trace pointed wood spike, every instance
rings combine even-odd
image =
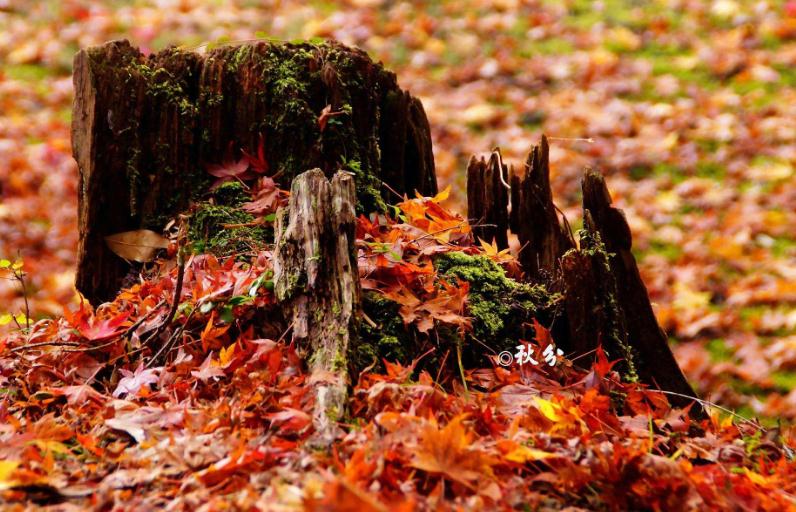
[[[553,283],[559,268],[558,259],[572,247],[571,241],[560,225],[553,200],[549,177],[549,147],[545,136],[539,145],[533,146],[526,159],[525,173],[519,184],[517,193],[512,192],[512,210],[513,226],[523,248],[519,258],[529,281]]]
[[[704,418],[704,409],[692,399],[697,397],[680,369],[668,344],[667,336],[659,326],[631,249],[632,241],[630,229],[622,211],[611,206],[611,197],[603,177],[598,171],[587,170],[582,180],[584,216],[584,225],[591,231],[599,234],[609,261],[610,273],[616,284],[616,302],[621,310],[627,334],[627,344],[633,351],[633,364],[641,380],[656,388],[676,394],[668,397],[671,403],[684,407],[692,404],[692,416]]]

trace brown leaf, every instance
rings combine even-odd
[[[138,230],[123,232],[105,237],[106,244],[112,252],[124,259],[144,263],[152,261],[159,249],[166,249],[169,244],[168,240],[159,234],[150,230],[143,229]]]

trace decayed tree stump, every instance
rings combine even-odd
[[[211,179],[206,170],[207,165],[240,158],[243,151],[255,156],[262,147],[270,174],[279,175],[278,181],[286,189],[293,177],[308,169],[319,168],[328,176],[341,168],[355,173],[358,202],[364,212],[378,209],[381,195],[388,193],[382,182],[398,192],[435,194],[436,183],[428,122],[420,101],[398,87],[395,75],[369,59],[364,52],[335,43],[313,44],[286,44],[262,43],[218,48],[203,55],[173,48],[146,57],[126,41],[115,41],[79,52],[74,61],[73,152],[80,170],[77,288],[94,304],[112,298],[131,267],[105,247],[104,236],[142,228],[160,231],[166,222],[207,191]]]
[[[511,230],[518,236],[521,246],[519,257],[527,282],[544,284],[551,290],[563,292],[565,308],[556,317],[555,341],[574,359],[587,366],[598,346],[602,346],[612,359],[622,359],[618,369],[631,378],[638,378],[652,387],[669,392],[671,402],[680,406],[692,405],[692,415],[704,415],[703,408],[692,399],[697,397],[676,362],[663,331],[659,327],[631,250],[631,233],[623,212],[611,206],[611,199],[603,177],[597,172],[587,171],[583,179],[584,228],[581,233],[579,248],[575,248],[574,241],[559,221],[553,201],[549,177],[548,140],[543,136],[540,145],[532,148],[523,173],[511,175],[510,201],[506,200],[505,187],[495,188],[494,179],[499,159],[490,159],[489,164],[472,159],[468,168],[468,192],[474,191],[476,199],[468,199],[468,215],[502,227],[502,220],[509,214]],[[507,247],[505,231],[498,233],[495,226],[480,231]]]
[[[160,230],[166,221],[206,194],[212,179],[205,168],[254,154],[260,169],[278,177],[283,187],[292,181],[290,205],[278,215],[276,230],[276,292],[293,327],[293,336],[309,353],[316,403],[314,422],[321,442],[334,438],[336,418],[343,413],[349,380],[349,347],[356,342],[361,305],[357,266],[353,250],[355,209],[365,212],[381,209],[386,191],[437,193],[428,123],[420,102],[398,87],[395,76],[373,62],[362,52],[334,44],[259,44],[220,48],[203,55],[172,48],[146,57],[124,40],[80,52],[75,59],[75,96],[73,123],[73,150],[80,169],[78,289],[94,304],[113,297],[131,266],[106,248],[104,236],[139,229]],[[498,333],[504,325],[527,324],[528,301],[540,290],[563,293],[563,309],[530,308],[553,323],[554,340],[575,359],[603,345],[612,359],[622,358],[621,371],[672,394],[674,404],[687,405],[695,395],[678,367],[656,320],[632,253],[630,231],[622,213],[613,207],[603,178],[595,172],[584,177],[584,225],[578,249],[571,233],[560,224],[550,189],[548,142],[544,137],[519,173],[509,172],[496,149],[488,159],[472,159],[468,167],[468,210],[477,236],[507,248],[509,228],[523,245],[519,255],[528,283],[546,285],[535,287],[507,279],[500,269],[478,268],[478,260],[459,262],[464,276],[483,275],[490,281],[470,290],[498,302],[495,289],[523,299],[523,308],[501,303],[500,312],[485,320],[483,332]]]
[[[587,171],[582,181],[584,216],[584,226],[589,233],[591,240],[601,240],[604,245],[604,254],[608,254],[608,269],[603,263],[604,274],[610,274],[615,280],[608,295],[614,297],[620,313],[616,325],[620,337],[626,337],[625,346],[632,348],[634,354],[628,354],[641,380],[654,386],[678,394],[670,396],[670,401],[678,405],[686,405],[692,402],[689,398],[695,395],[674,358],[665,334],[658,324],[646,289],[631,251],[632,240],[630,228],[622,211],[611,206],[611,198],[602,175],[594,171]]]
[[[319,168],[300,175],[293,181],[289,206],[279,211],[277,217],[274,269],[275,291],[293,331],[293,341],[309,351],[310,378],[315,398],[313,421],[317,440],[326,445],[334,439],[337,429],[336,420],[344,414],[349,382],[349,346],[355,341],[360,312],[360,287],[355,248],[355,187],[353,178],[349,173],[339,172],[329,181]]]

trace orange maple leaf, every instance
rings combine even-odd
[[[452,419],[445,427],[440,429],[435,420],[420,430],[420,441],[410,465],[418,469],[431,473],[438,473],[471,489],[475,489],[477,480],[487,477],[491,479],[494,475],[491,467],[496,463],[494,458],[483,451],[473,447],[474,436],[468,432],[463,423],[467,415],[463,414]]]
[[[230,327],[230,324],[220,326],[216,326],[215,323],[216,314],[214,310],[205,328],[202,333],[201,338],[202,347],[205,352],[209,349],[215,349],[220,348],[225,340],[226,334]]]

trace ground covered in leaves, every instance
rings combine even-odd
[[[412,510],[559,509],[569,505],[596,510],[784,510],[796,507],[791,435],[712,408],[710,418],[694,422],[685,410],[671,408],[664,394],[621,379],[601,349],[587,370],[562,357],[503,368],[488,351],[483,368],[465,371],[449,354],[483,318],[469,316],[467,280],[435,270],[434,260],[445,256],[459,262],[484,259],[503,280],[517,269],[516,260],[486,244],[474,246],[467,221],[440,206],[444,193],[437,197],[405,200],[395,208],[395,218],[383,215],[359,218],[357,251],[363,289],[397,305],[398,331],[424,337],[428,349],[418,360],[406,365],[374,360],[357,376],[337,440],[328,451],[313,444],[312,397],[302,348],[291,345],[289,325],[282,331],[273,287],[272,254],[266,247],[249,261],[195,253],[180,269],[168,257],[155,265],[141,281],[95,311],[85,304],[57,319],[45,319],[10,334],[0,345],[0,378],[5,392],[0,410],[0,495],[9,508],[53,504],[61,509],[166,510],[314,510],[361,511]],[[554,342],[543,325],[535,323],[535,340],[521,342],[530,353],[541,354]],[[376,329],[363,331],[363,342],[372,342],[388,322],[366,318]],[[437,357],[433,375],[423,369],[423,359]]]
[[[230,481],[231,499],[256,500],[265,484],[284,504],[320,496],[380,502],[385,508],[405,499],[489,500],[497,494],[516,502],[634,507],[633,499],[723,499],[756,509],[760,501],[787,499],[789,467],[776,444],[777,423],[796,419],[796,120],[796,3],[770,0],[540,1],[389,2],[136,0],[132,2],[75,0],[0,0],[0,257],[24,259],[25,294],[15,279],[0,282],[1,313],[23,313],[27,296],[35,325],[29,334],[13,333],[3,347],[3,439],[2,486],[29,486],[10,497],[52,500],[62,493],[84,494],[103,481],[102,500],[171,499],[176,488],[200,502]],[[274,333],[245,333],[245,323],[184,348],[184,363],[137,367],[144,353],[113,360],[99,358],[96,347],[107,343],[113,358],[140,348],[130,328],[157,325],[173,287],[173,268],[95,314],[79,309],[74,287],[77,170],[70,154],[71,59],[77,49],[119,36],[152,51],[173,43],[190,47],[263,37],[282,39],[332,37],[360,46],[398,73],[400,83],[422,99],[431,122],[440,182],[453,184],[451,203],[463,202],[463,169],[470,154],[501,146],[507,161],[518,162],[542,131],[552,137],[551,159],[556,200],[574,223],[581,168],[594,165],[606,174],[617,206],[625,210],[633,230],[636,253],[659,319],[672,337],[679,362],[702,397],[748,417],[760,416],[767,431],[742,420],[715,419],[699,434],[646,394],[650,415],[616,399],[619,394],[633,395],[633,386],[616,383],[603,368],[582,375],[566,364],[520,376],[497,368],[468,376],[470,393],[461,393],[462,378],[417,375],[399,366],[362,377],[351,406],[362,419],[332,458],[291,448],[303,437],[300,365]],[[247,280],[270,265],[265,255],[245,269],[201,258],[192,260],[188,271],[219,275],[181,298],[187,305],[159,338],[187,322],[186,334],[224,329],[234,308],[267,308],[268,290],[259,290],[251,302],[230,306],[231,290],[219,307],[203,293],[233,279],[232,291],[245,297]],[[434,447],[433,433],[443,430],[445,439],[466,439],[445,471],[436,471],[414,446]],[[455,286],[434,304],[453,308],[468,296]],[[61,341],[63,346],[11,352],[23,343]],[[506,440],[553,456],[515,454]],[[429,321],[430,312],[415,308],[400,317]],[[469,316],[451,309],[455,328],[466,328]],[[142,427],[116,428],[132,418],[142,418]],[[603,427],[590,434],[594,413]],[[649,480],[650,469],[671,478]],[[515,426],[516,407],[528,412]]]
[[[658,317],[678,345],[675,354],[701,395],[750,417],[759,415],[769,424],[796,419],[796,217],[796,123],[796,7],[793,2],[657,0],[648,2],[567,0],[563,2],[496,0],[433,3],[368,0],[292,2],[169,0],[104,1],[72,0],[0,1],[0,256],[13,260],[19,251],[26,262],[33,317],[60,315],[63,306],[77,304],[73,288],[76,240],[76,170],[69,148],[71,61],[77,49],[122,36],[151,51],[173,44],[204,50],[203,44],[266,37],[281,39],[330,37],[361,46],[398,73],[401,84],[423,100],[433,130],[437,168],[442,184],[454,183],[452,198],[460,204],[464,195],[463,170],[471,153],[486,152],[499,144],[508,161],[518,162],[543,130],[550,137],[556,199],[574,222],[581,168],[592,165],[608,175],[616,204],[628,214],[643,275],[652,295]],[[24,310],[22,295],[16,282],[0,282],[0,295],[8,313]]]

